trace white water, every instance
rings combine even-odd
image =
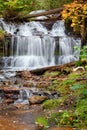
[[[19,95],[18,100],[15,101],[14,104],[20,104],[18,103],[23,104],[29,104],[28,97],[29,99],[32,95],[31,91],[27,89],[23,89],[25,90],[20,90],[20,91]]]
[[[74,46],[80,46],[81,42],[81,41],[79,38],[77,39],[70,37],[65,34],[65,29],[64,22],[62,21],[58,21],[53,25],[52,30],[48,30],[39,22],[31,22],[25,23],[18,25],[12,24],[10,23],[8,24],[2,20],[0,20],[0,22],[4,30],[8,33],[12,34],[12,36],[9,51],[10,49],[10,53],[8,58],[7,56],[8,52],[7,44],[5,44],[5,49],[6,47],[4,54],[4,67],[6,68],[10,68],[13,70],[32,69],[48,66],[57,65],[54,63],[61,64],[62,64],[73,61],[78,60],[79,54],[79,52],[74,51]],[[55,55],[55,52],[57,42],[59,44],[59,48],[56,50],[60,53],[59,54]],[[55,37],[59,37],[59,41],[57,41],[56,42]],[[57,61],[54,60],[56,60],[57,58]],[[56,59],[55,58],[56,56]]]
[[[20,104],[18,103],[23,104],[29,104],[29,98],[35,94],[32,93],[39,92],[39,90],[35,87],[33,86],[30,88],[22,87],[20,90],[19,96],[18,99],[13,103],[16,104]]]

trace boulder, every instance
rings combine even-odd
[[[1,89],[4,93],[14,93],[17,94],[15,93],[19,94],[19,89],[18,88],[10,87],[5,87]]]
[[[40,104],[44,101],[48,99],[46,96],[33,95],[33,97],[32,95],[29,99],[29,103],[32,105],[33,104]]]

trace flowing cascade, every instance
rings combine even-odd
[[[55,65],[58,64],[62,64],[73,61],[78,60],[79,54],[79,52],[77,52],[74,50],[74,46],[80,46],[81,42],[82,41],[78,38],[74,38],[65,34],[65,29],[64,22],[60,20],[59,20],[53,25],[51,30],[49,31],[42,23],[38,22],[30,22],[19,24],[7,23],[1,19],[0,22],[1,27],[8,33],[12,34],[10,44],[9,43],[5,43],[4,48],[4,58],[3,56],[4,66],[5,68],[9,68],[13,70],[26,69],[34,69],[42,67]]]

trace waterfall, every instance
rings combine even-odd
[[[21,89],[19,95],[18,100],[16,100],[14,104],[19,104],[17,103],[25,104],[29,104],[28,98],[32,96],[32,92],[30,90],[26,89],[22,90]]]
[[[7,23],[2,19],[0,19],[0,24],[1,26],[6,32],[11,34],[12,35],[11,40],[11,44],[10,42],[9,49],[7,44],[6,42],[4,46],[5,50],[4,57],[3,56],[4,66],[5,68],[9,68],[13,70],[28,69],[34,69],[42,67],[55,65],[58,64],[62,64],[73,61],[78,60],[79,54],[79,52],[77,52],[74,50],[74,46],[79,46],[81,45],[81,41],[80,38],[76,38],[69,36],[68,37],[65,33],[65,30],[64,21],[59,20],[54,23],[51,30],[50,31],[45,27],[43,23],[37,22],[27,22],[19,24]],[[9,55],[7,55],[8,53],[9,50]],[[57,41],[56,39],[57,37]]]
[[[75,61],[79,59],[79,52],[76,53],[76,50],[73,48],[77,46],[79,47],[81,44],[81,43],[80,39],[74,39],[73,37],[69,37],[65,36],[66,37],[59,38],[59,49],[60,55],[58,61],[59,64],[62,64],[67,63],[71,61]]]

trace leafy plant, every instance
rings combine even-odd
[[[63,4],[71,3],[73,0],[65,0],[67,1],[63,0],[43,0],[43,4],[46,10],[47,9],[51,9],[58,8],[62,6],[63,6]]]
[[[27,12],[28,14],[31,9],[32,11],[32,7],[33,1],[31,0],[24,0],[26,1],[22,0],[10,0],[4,1],[6,0],[0,0],[0,5],[1,9],[0,7],[0,12],[3,16],[5,19],[17,17],[22,14],[23,16],[23,13]]]
[[[64,125],[72,126],[75,124],[73,123],[78,123],[79,122],[75,115],[74,115],[72,111],[69,111],[69,112],[66,110],[61,110],[61,111],[56,113],[52,113],[48,119],[50,123],[51,122],[56,125],[61,126],[66,126]]]
[[[87,59],[87,44],[85,47],[84,45],[82,49],[81,50],[80,55],[80,59],[85,60]]]
[[[68,112],[67,111],[63,111],[61,115],[60,124],[60,125],[64,125],[69,124],[69,120],[70,116]]]
[[[87,70],[87,66],[85,66],[86,71]]]
[[[35,10],[42,9],[40,10],[45,9],[47,9],[45,10],[61,7],[64,3],[68,3],[74,0],[69,0],[63,1],[65,0],[58,0],[60,1],[56,0],[52,1],[54,0],[0,0],[0,15],[1,15],[6,19],[11,18],[11,19],[16,17],[19,18],[19,16],[27,14],[32,11]]]
[[[55,112],[51,113],[51,114],[48,118],[49,123],[52,127],[54,125],[58,125],[59,119],[59,114],[56,112]]]
[[[77,84],[74,85],[70,87],[71,90],[75,90],[79,89],[84,88],[85,85]]]
[[[78,117],[77,118],[79,122],[79,124],[81,127],[85,127],[87,124],[87,115],[86,117],[87,111],[87,104],[86,99],[79,99],[77,104],[76,109],[74,115]],[[76,123],[75,125],[77,126]]]
[[[87,89],[85,89],[81,92],[82,98],[86,99],[84,98],[87,98]]]
[[[41,116],[37,118],[36,117],[35,123],[40,126],[42,126],[44,130],[46,130],[49,126],[48,121],[45,117]]]
[[[80,53],[79,57],[79,61],[76,62],[76,66],[81,66],[83,62],[81,62],[87,60],[87,45],[83,46],[82,48],[80,47],[74,47],[75,51],[76,50]]]
[[[73,82],[73,80],[71,79],[66,79],[60,84],[66,86],[67,85],[71,85]]]

